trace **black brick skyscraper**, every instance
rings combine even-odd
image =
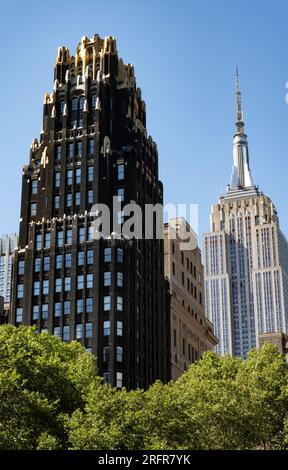
[[[112,236],[98,240],[94,240],[92,224],[95,216],[91,211],[93,204],[102,203],[112,208],[113,196],[117,196],[122,205],[134,200],[139,205],[163,203],[163,187],[158,178],[158,158],[156,145],[146,131],[146,112],[140,89],[136,85],[133,66],[124,64],[118,57],[115,38],[110,37],[103,39],[96,35],[91,39],[84,37],[78,46],[75,57],[70,56],[67,48],[59,48],[55,66],[55,79],[53,92],[44,98],[43,125],[39,144],[36,138],[31,145],[30,163],[23,168],[22,202],[18,251],[15,255],[11,318],[13,324],[36,325],[39,332],[46,331],[68,341],[77,339],[96,355],[99,371],[106,381],[120,387],[124,384],[127,388],[146,387],[158,378],[167,381],[170,377],[169,302],[166,293],[163,269],[163,240],[129,240]]]

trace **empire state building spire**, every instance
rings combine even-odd
[[[244,132],[244,122],[242,109],[241,102],[241,93],[239,87],[239,78],[238,67],[236,70],[236,96],[237,110],[236,133],[233,140],[233,170],[229,190],[236,190],[253,187],[253,182],[249,164],[249,160],[248,143],[247,136]]]

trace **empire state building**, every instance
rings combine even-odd
[[[226,193],[220,196],[218,203],[212,206],[210,231],[204,235],[205,296],[207,317],[214,323],[215,333],[219,340],[217,349],[220,354],[229,353],[236,356],[245,357],[251,348],[258,346],[258,338],[261,333],[280,332],[287,333],[288,323],[288,243],[280,229],[277,211],[271,199],[254,185],[250,167],[247,136],[244,131],[244,123],[239,86],[239,79],[237,70],[236,83],[237,113],[236,132],[233,141],[233,167],[231,181],[227,188]]]

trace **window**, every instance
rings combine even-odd
[[[59,162],[61,159],[61,145],[57,145],[55,148],[55,160]]]
[[[18,275],[24,275],[25,267],[25,262],[26,261],[22,260],[18,262]]]
[[[68,229],[67,231],[66,229],[66,244],[72,244],[72,229]]]
[[[60,186],[61,177],[61,173],[60,172],[56,172],[54,176],[54,182],[55,188],[59,188]]]
[[[73,159],[74,155],[74,145],[73,143],[69,143],[68,150],[68,155],[69,159]]]
[[[124,200],[124,196],[125,192],[124,188],[118,188],[117,191],[118,200],[119,202],[123,202]]]
[[[81,183],[81,170],[82,169],[78,168],[76,170],[76,184],[80,185]]]
[[[34,202],[32,203],[31,204],[30,209],[30,213],[31,217],[36,216],[37,212],[37,204],[38,203]]]
[[[123,180],[124,178],[124,164],[118,164],[117,167],[117,179],[119,180]]]
[[[20,307],[16,309],[16,322],[18,323],[23,321],[23,309],[24,308]]]
[[[104,311],[109,311],[111,307],[111,297],[109,296],[104,296],[103,303],[104,307]]]
[[[53,331],[53,335],[57,337],[61,337],[61,328],[59,327],[54,327]]]
[[[78,266],[84,266],[85,256],[84,251],[79,251],[78,254]]]
[[[60,278],[56,278],[55,281],[55,291],[56,293],[60,293],[62,290],[62,279]]]
[[[93,182],[94,176],[94,168],[91,166],[89,166],[88,169],[88,182]]]
[[[97,96],[98,95],[94,94],[91,96],[91,104],[92,108],[95,108],[96,104]]]
[[[77,111],[78,109],[78,102],[77,98],[74,98],[72,101],[71,106],[71,110],[73,111]]]
[[[80,202],[81,198],[80,192],[76,192],[75,195],[75,204],[76,206],[80,206]]]
[[[43,269],[44,267],[44,272],[49,272],[50,270],[50,258],[49,256],[45,256],[44,258]]]
[[[32,320],[38,320],[39,316],[39,305],[34,305],[32,311]]]
[[[121,372],[117,372],[116,375],[116,387],[118,388],[122,388],[123,384],[123,373]]]
[[[89,225],[88,230],[87,238],[88,242],[92,242],[90,241],[94,240],[94,229],[93,225]]]
[[[103,335],[105,336],[109,336],[110,334],[110,321],[108,320],[109,321],[104,321],[103,326]]]
[[[117,362],[122,362],[123,360],[123,347],[119,346],[117,346],[116,351],[116,358]]]
[[[45,233],[44,244],[44,248],[50,248],[51,244],[51,234],[52,233],[49,232]]]
[[[68,342],[70,338],[70,330],[69,332],[70,328],[69,325],[67,325],[63,327],[63,341],[64,341]]]
[[[93,202],[93,190],[88,190],[87,195],[87,202],[88,204],[92,204]]]
[[[77,278],[77,289],[80,290],[84,289],[84,275],[78,275]]]
[[[64,304],[64,315],[68,316],[69,315],[70,315],[71,310],[71,306],[70,301],[65,301]]]
[[[117,296],[117,310],[119,311],[123,311],[123,297],[121,296]]]
[[[118,224],[120,225],[124,223],[124,215],[123,211],[118,211]]]
[[[61,304],[60,302],[56,302],[54,305],[54,316],[56,317],[60,317],[61,315]]]
[[[76,339],[82,339],[83,335],[83,325],[81,324],[77,324],[76,327]]]
[[[67,171],[66,176],[66,182],[67,186],[71,186],[73,183],[73,169],[72,171],[71,169]]]
[[[103,372],[103,383],[106,384],[110,384],[111,380],[110,377],[110,373],[108,372]]]
[[[67,253],[66,255],[65,253],[65,268],[71,268],[72,266],[72,255],[71,253]]]
[[[112,255],[111,248],[105,248],[104,251],[104,262],[111,262],[112,258]]]
[[[57,255],[56,258],[56,269],[62,269],[63,261],[63,255]]]
[[[64,235],[63,231],[58,231],[57,234],[57,246],[59,247],[63,246],[64,236]]]
[[[39,281],[35,281],[33,285],[33,295],[35,296],[39,296],[40,294],[40,283]]]
[[[87,324],[86,322],[85,330],[85,334],[86,338],[91,338],[92,336],[92,324],[93,323],[89,322]]]
[[[92,313],[93,311],[93,299],[92,297],[88,297],[87,299],[86,297],[86,313]]]
[[[123,322],[121,321],[117,321],[117,336],[123,336]]]
[[[77,143],[77,156],[81,157],[82,155],[82,142],[80,141],[78,142]]]
[[[104,272],[104,286],[106,287],[111,286],[111,272]]]
[[[123,273],[121,272],[117,272],[117,287],[123,287]]]
[[[40,272],[41,270],[41,258],[35,258],[34,263],[34,270],[35,274],[36,272]]]
[[[43,280],[42,291],[43,295],[48,295],[49,293],[49,280]]]
[[[110,348],[109,346],[105,346],[103,349],[103,361],[105,362],[109,362],[110,356]]]
[[[175,268],[175,262],[172,262],[172,273],[174,276],[176,271]]]
[[[71,277],[65,277],[64,282],[64,290],[65,292],[69,292],[71,289]]]
[[[88,154],[90,154],[90,155],[94,153],[94,139],[89,139],[88,142]]]
[[[77,299],[77,304],[76,308],[77,310],[77,314],[80,314],[84,312],[84,300],[82,299]]]
[[[54,209],[59,209],[60,207],[60,196],[58,195],[54,197]]]
[[[37,234],[36,236],[35,243],[35,248],[37,249],[41,249],[42,245],[42,236],[41,234]]]
[[[122,248],[117,248],[117,259],[118,263],[123,263],[123,259],[124,253]]]
[[[93,250],[87,250],[87,264],[89,265],[93,265]]]
[[[32,194],[37,194],[38,190],[38,180],[32,180],[31,185],[31,190]]]
[[[60,103],[60,114],[63,114],[65,103],[66,102],[62,100]]]
[[[68,208],[71,207],[72,207],[72,193],[68,193],[66,196],[66,204]]]
[[[48,317],[48,304],[43,304],[42,307],[42,319],[47,319]]]
[[[85,242],[85,231],[84,227],[80,227],[78,231],[78,240],[81,244],[81,242]]]
[[[87,274],[86,283],[86,288],[93,288],[93,274]]]

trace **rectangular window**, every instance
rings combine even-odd
[[[84,251],[79,251],[78,254],[78,266],[84,266],[85,258],[85,256]]]
[[[65,325],[63,328],[63,341],[68,342],[70,338],[70,329],[69,325]]]
[[[70,253],[66,253],[65,256],[65,268],[71,268],[72,266],[72,254]]]
[[[31,217],[36,216],[37,212],[37,204],[36,202],[32,202],[30,207],[31,207],[30,213]]]
[[[124,196],[125,192],[124,188],[118,188],[117,191],[118,201],[120,202],[124,202]]]
[[[32,180],[31,185],[31,190],[32,194],[37,194],[38,190],[38,180]]]
[[[61,327],[54,327],[53,331],[53,335],[57,337],[61,337]]]
[[[116,375],[116,387],[118,388],[122,388],[123,386],[123,373],[121,372],[117,372]]]
[[[57,234],[57,246],[59,247],[63,246],[64,238],[64,232],[62,231],[58,231]]]
[[[80,185],[81,183],[81,170],[82,169],[78,168],[76,170],[76,184]]]
[[[61,159],[61,153],[62,153],[61,149],[61,145],[57,145],[55,148],[55,159],[58,163]]]
[[[86,338],[91,338],[92,336],[92,324],[93,323],[89,322],[87,324],[86,322],[85,330],[85,334]]]
[[[22,260],[18,262],[18,275],[24,275],[25,269],[25,262],[26,261]]]
[[[71,277],[65,277],[64,282],[64,290],[65,292],[69,292],[71,289]]]
[[[59,188],[60,186],[61,178],[61,174],[60,172],[56,172],[54,176],[54,182],[55,188]]]
[[[49,280],[43,280],[42,291],[43,295],[48,295],[49,293]]]
[[[123,249],[121,248],[117,248],[117,259],[118,263],[123,263],[124,255]]]
[[[69,315],[70,315],[71,310],[71,306],[70,301],[65,301],[64,304],[64,315],[68,316]]]
[[[56,278],[55,281],[55,291],[56,293],[60,293],[62,290],[62,278]]]
[[[88,204],[92,204],[93,202],[93,190],[88,190],[87,195],[87,202]]]
[[[39,305],[34,305],[32,311],[32,320],[38,320],[39,316]]]
[[[50,232],[46,232],[45,234],[44,241],[44,248],[50,248],[51,246],[51,234]]]
[[[93,250],[87,250],[87,264],[89,265],[93,265]]]
[[[93,311],[93,299],[92,297],[88,297],[87,299],[86,297],[86,313],[92,313]]]
[[[103,335],[105,336],[109,336],[110,334],[110,321],[108,320],[109,321],[104,321],[103,326]]]
[[[80,157],[82,156],[82,141],[78,141],[80,142],[77,142],[77,156]],[[81,128],[81,125],[80,126]]]
[[[81,243],[85,242],[85,229],[84,227],[80,227],[78,231],[78,239],[79,243]]]
[[[104,251],[104,262],[111,262],[112,258],[112,255],[111,248],[105,248]]]
[[[35,248],[37,249],[41,249],[42,247],[42,234],[38,234],[36,235],[35,244]]]
[[[59,209],[60,207],[60,196],[58,195],[54,197],[54,209]]]
[[[61,315],[61,302],[56,302],[54,305],[54,316],[56,317],[60,317]]]
[[[77,278],[77,289],[80,290],[84,289],[84,275],[78,275]]]
[[[72,244],[72,229],[68,229],[67,231],[66,229],[66,244]]]
[[[76,206],[80,206],[81,196],[80,192],[76,192],[75,195],[75,204]]]
[[[117,296],[117,310],[119,311],[123,311],[123,297],[121,296]]]
[[[86,281],[86,288],[93,288],[93,274],[87,274]]]
[[[47,319],[48,317],[48,304],[43,304],[42,307],[42,319]]]
[[[23,321],[23,309],[24,308],[20,307],[16,309],[16,323],[19,323]]]
[[[116,351],[116,358],[117,362],[123,362],[123,347],[119,346],[117,346]]]
[[[121,272],[117,272],[117,287],[123,287],[123,273]]]
[[[39,296],[40,294],[40,283],[39,281],[35,281],[33,287],[33,295],[35,296]]]
[[[44,272],[49,272],[50,270],[50,258],[49,256],[45,256],[44,258],[43,269],[44,267]]]
[[[74,155],[74,145],[73,143],[69,143],[68,151],[68,155],[69,159],[73,159]]]
[[[121,321],[117,321],[117,336],[123,336],[123,322]]]
[[[82,314],[84,311],[84,300],[82,299],[77,299],[77,314]]]
[[[94,154],[94,139],[89,139],[88,142],[88,154],[90,155]]]
[[[72,193],[68,193],[66,196],[66,202],[67,208],[73,207],[72,206]]]
[[[109,311],[111,307],[111,297],[109,296],[104,296],[103,303],[104,307],[104,311]]]
[[[110,354],[110,348],[111,347],[107,346],[103,348],[103,361],[105,362],[109,362]]]
[[[56,269],[62,269],[63,263],[63,255],[57,255],[56,258]]]
[[[77,324],[76,327],[76,339],[82,339],[83,337],[83,327],[82,322],[81,324]]]
[[[124,223],[124,214],[122,210],[120,211],[118,211],[118,224],[120,225]]]
[[[94,168],[91,166],[89,166],[88,169],[88,182],[93,182],[94,176]]]
[[[69,169],[66,173],[66,182],[67,186],[71,186],[73,183],[73,170]]]
[[[108,272],[104,272],[104,286],[107,287],[111,286],[111,273],[110,271]]]
[[[17,289],[17,297],[18,299],[22,299],[24,296],[24,284],[18,284]]]
[[[124,164],[118,164],[117,167],[117,179],[119,180],[123,180],[124,178]]]

